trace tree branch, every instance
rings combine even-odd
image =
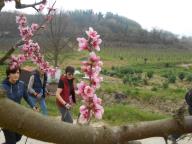
[[[1,58],[0,59],[0,65],[4,64],[4,63],[11,55],[15,50],[15,49],[24,44],[24,42],[21,38],[20,40],[16,42],[16,44],[12,46],[12,48],[8,50],[6,54]],[[35,35],[36,37],[36,34],[39,33],[37,32],[41,30],[40,29],[49,21],[47,19],[43,19],[45,20],[40,24],[38,29],[34,32],[32,37],[31,37],[32,39]],[[49,10],[47,15],[45,16],[48,16],[50,14],[51,10]],[[55,3],[54,3],[52,7],[53,7]]]
[[[39,11],[34,7],[36,6],[46,2],[46,0],[43,0],[40,2],[32,4],[21,4],[20,0],[15,0],[15,7],[16,9],[20,9],[32,7],[33,8],[37,11]]]
[[[74,125],[59,121],[52,118],[45,117],[38,113],[32,111],[11,101],[4,97],[5,94],[0,90],[0,127],[8,128],[9,129],[23,134],[29,137],[43,141],[64,144],[96,144],[100,143],[105,144],[116,144],[125,142],[144,138],[160,136],[163,137],[175,133],[181,134],[188,133],[192,132],[192,116],[185,117],[183,121],[182,127],[175,119],[167,119],[148,122],[138,123],[131,125],[120,126],[114,127],[105,127],[105,126],[98,128],[94,128],[90,126],[86,126]],[[41,122],[41,124],[38,123]]]
[[[46,2],[46,0],[43,0],[37,3],[31,4],[21,4],[21,0],[14,0],[15,2],[15,7],[16,9],[20,9],[32,7],[33,8],[37,11],[39,10],[34,7],[41,4],[42,4]],[[7,0],[0,0],[0,11],[1,11],[5,4],[4,3],[5,1],[9,1]]]
[[[0,11],[1,11],[5,4],[4,5],[4,0],[0,0]]]

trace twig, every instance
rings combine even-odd
[[[38,12],[39,10],[34,7],[38,5],[39,5],[46,2],[47,1],[43,0],[40,2],[36,3],[36,2],[33,4],[21,4],[20,0],[15,0],[16,5],[15,6],[16,9],[20,9],[32,7],[33,8]]]

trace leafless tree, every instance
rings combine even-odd
[[[62,11],[59,12],[59,13],[55,15],[53,20],[51,21],[47,32],[46,31],[48,39],[49,44],[50,42],[51,48],[49,48],[49,51],[51,51],[51,53],[48,52],[49,59],[52,59],[54,62],[54,66],[57,66],[58,64],[59,56],[64,50],[63,44],[66,43],[65,32],[69,23],[69,17]]]

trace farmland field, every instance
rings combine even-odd
[[[103,120],[113,124],[120,124],[128,122],[145,121],[159,119],[167,117],[171,117],[172,113],[181,106],[184,101],[184,96],[187,90],[192,86],[192,52],[188,50],[172,49],[157,49],[147,48],[143,49],[109,48],[103,48],[99,54],[104,63],[102,71],[102,75],[104,78],[101,88],[97,92],[98,96],[102,98],[105,112]],[[72,65],[79,69],[80,69],[80,64],[82,60],[86,59],[88,53],[84,53],[76,51],[74,52],[62,53],[59,58],[59,64],[62,71],[66,65]],[[55,104],[55,97],[51,95],[47,100],[49,115],[57,116],[59,113]],[[72,110],[75,119],[78,114],[80,104],[80,100],[78,100],[78,103]],[[0,81],[5,77],[5,65],[0,67]],[[82,75],[77,75],[78,82],[82,79]],[[35,66],[30,62],[28,62],[23,65]],[[44,57],[51,62],[46,55],[51,55],[51,53],[46,53]],[[4,52],[0,52],[0,56],[2,56]]]

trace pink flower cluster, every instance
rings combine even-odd
[[[82,38],[77,38],[77,40],[79,43],[79,51],[85,50],[92,51],[92,48],[98,51],[100,51],[100,49],[99,45],[101,44],[102,40],[100,39],[100,35],[98,35],[96,31],[92,30],[94,29],[90,27],[88,32],[87,30],[86,33],[88,35],[88,39]]]
[[[102,100],[100,98],[99,99],[95,93],[97,88],[101,87],[100,86],[100,84],[103,79],[103,78],[99,76],[101,69],[101,68],[103,64],[99,56],[96,55],[95,51],[100,51],[100,49],[99,45],[101,44],[102,40],[100,39],[100,35],[98,35],[96,31],[93,30],[93,28],[89,28],[89,29],[86,33],[88,37],[87,39],[83,38],[77,38],[77,40],[79,43],[79,49],[80,51],[85,50],[89,51],[89,56],[87,61],[83,61],[82,64],[81,70],[85,73],[85,76],[89,78],[89,84],[83,81],[77,84],[77,89],[76,93],[83,99],[83,104],[80,108],[80,115],[79,119],[81,123],[85,123],[89,121],[93,115],[98,119],[101,119],[104,112],[104,110],[102,106],[101,105]]]
[[[20,24],[18,28],[20,32],[20,36],[21,36],[24,43],[21,49],[23,53],[22,55],[18,55],[17,57],[13,56],[12,56],[10,64],[11,68],[18,66],[24,62],[29,59],[33,61],[33,63],[37,65],[43,70],[46,72],[51,73],[51,75],[54,75],[55,73],[55,69],[51,67],[50,66],[48,62],[46,62],[40,52],[40,47],[38,43],[33,42],[32,37],[35,31],[36,32],[40,27],[39,25],[34,23],[29,27],[27,24],[27,20],[25,16],[23,15],[21,15],[16,17],[16,23]]]

